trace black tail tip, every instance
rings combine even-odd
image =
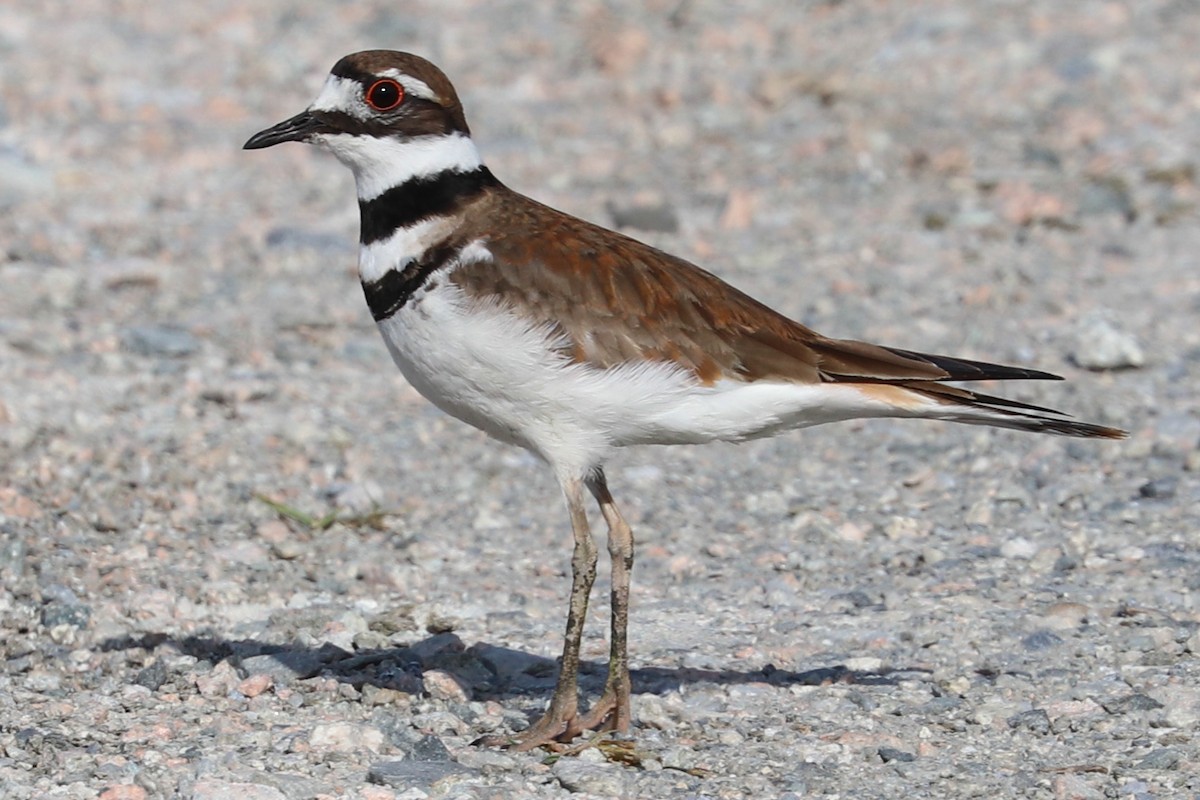
[[[1117,428],[1067,420],[1050,420],[1045,422],[1044,431],[1081,438],[1095,438],[1115,440],[1127,439],[1130,435],[1127,431]]]

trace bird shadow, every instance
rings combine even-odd
[[[243,675],[268,674],[280,685],[321,676],[352,685],[361,692],[366,686],[420,695],[427,690],[426,681],[450,679],[460,687],[465,697],[480,700],[500,700],[517,696],[549,697],[559,671],[556,660],[481,641],[468,646],[453,632],[442,632],[404,646],[350,651],[329,643],[314,648],[297,643],[272,644],[250,639],[233,640],[215,636],[196,635],[179,637],[161,632],[111,638],[99,643],[99,649],[108,652],[140,649],[149,653],[174,651],[214,665],[226,660]],[[928,670],[916,668],[857,672],[839,664],[798,671],[767,666],[746,670],[693,667],[645,667],[631,670],[634,692],[663,695],[687,685],[708,684],[724,685],[765,684],[772,686],[818,686],[839,683],[866,685],[890,685]],[[602,691],[608,664],[597,661],[583,661],[580,667],[580,688],[586,693]]]

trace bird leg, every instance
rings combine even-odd
[[[572,585],[560,671],[550,704],[543,716],[522,732],[514,735],[487,737],[479,741],[484,745],[510,747],[515,750],[530,750],[540,746],[570,740],[585,728],[578,726],[578,705],[577,682],[580,659],[580,649],[590,592],[594,583],[596,574],[597,550],[591,534],[583,501],[582,480],[573,479],[562,482],[570,517],[574,542],[572,561]]]
[[[634,558],[634,544],[632,530],[619,512],[609,491],[602,471],[597,470],[587,481],[587,486],[597,501],[608,526],[608,548],[611,559],[611,636],[609,670],[604,693],[588,713],[578,721],[579,730],[605,729],[625,733],[631,727],[631,682],[627,653],[627,633],[630,575]]]

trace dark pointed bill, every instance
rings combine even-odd
[[[243,149],[259,149],[269,147],[280,143],[293,141],[304,142],[320,127],[321,123],[313,114],[306,110],[284,121],[257,133],[244,144]]]

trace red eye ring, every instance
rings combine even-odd
[[[395,109],[404,99],[405,93],[403,86],[394,79],[384,78],[374,82],[365,92],[365,99],[368,105],[375,111],[384,112]]]

